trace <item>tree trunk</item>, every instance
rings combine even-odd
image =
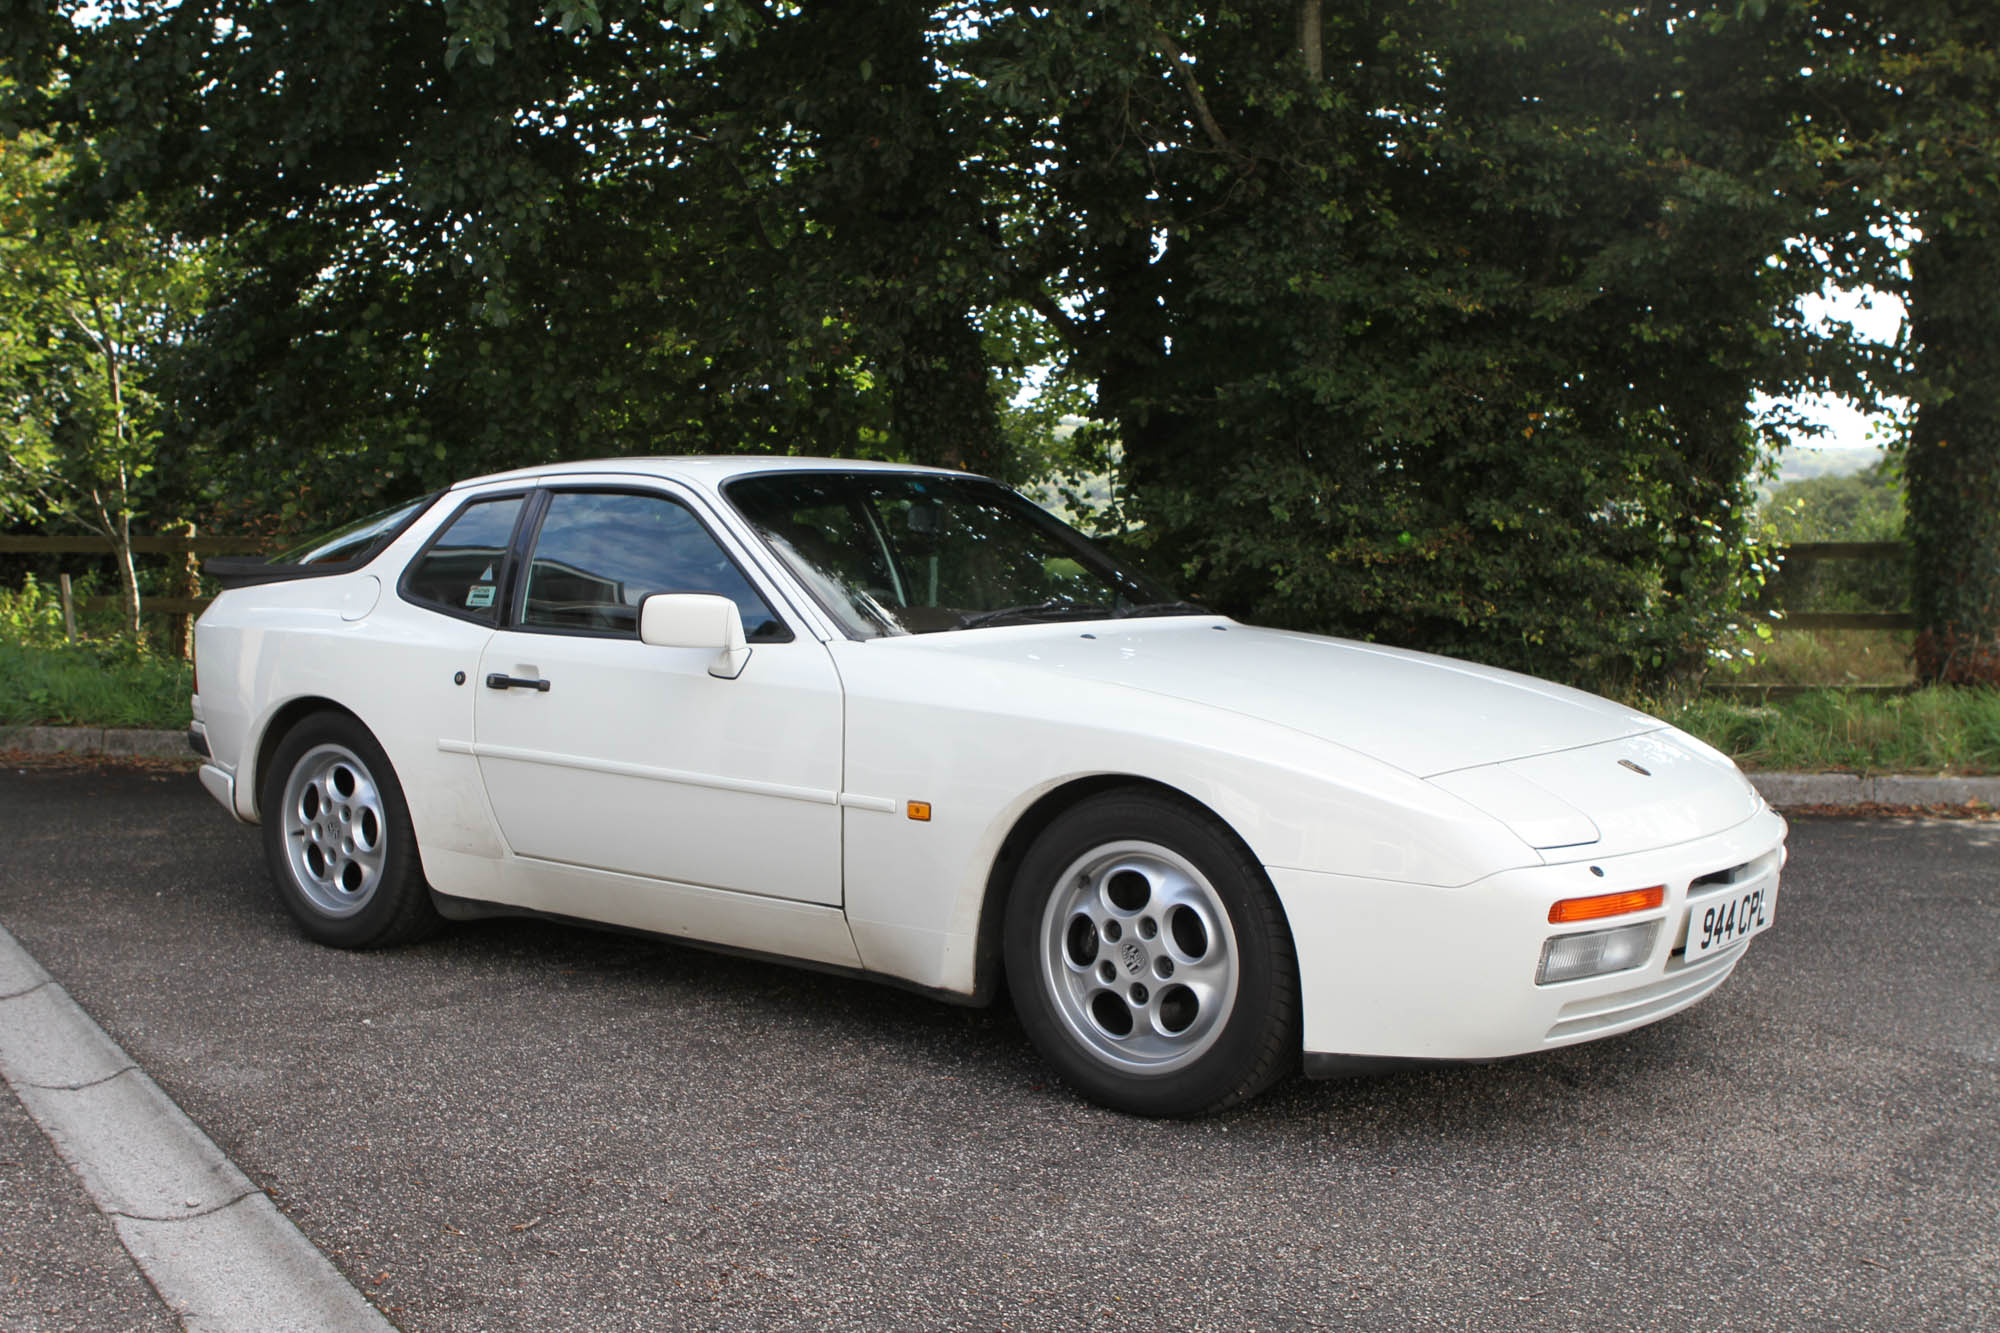
[[[1987,231],[1956,230],[1945,225],[1927,234],[1912,256],[1911,316],[1920,401],[1905,460],[1914,613],[1917,619],[1916,668],[1923,682],[2000,686],[2000,312],[1993,299],[2000,286],[2000,238]]]
[[[1008,478],[1013,469],[1002,436],[979,334],[966,311],[943,304],[913,311],[902,349],[901,376],[893,397],[891,440],[914,461],[955,467]]]
[[[130,531],[130,501],[124,485],[125,473],[122,464],[118,470],[119,494],[115,511],[106,501],[101,488],[93,487],[89,495],[97,514],[99,530],[111,545],[120,583],[122,629],[135,642],[140,641],[142,632],[141,603]]]
[[[114,464],[115,506],[106,500],[104,480],[93,484],[89,492],[103,535],[111,542],[120,577],[123,630],[134,643],[142,642],[141,603],[131,543],[132,508],[127,460],[132,429],[127,413],[123,368],[124,354],[106,312],[106,302],[101,300],[85,276],[85,295],[92,320],[86,322],[81,311],[71,309],[68,316],[103,359],[111,413],[110,457]]]

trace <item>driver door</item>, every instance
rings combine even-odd
[[[814,638],[794,636],[694,511],[679,499],[659,491],[575,488],[550,491],[514,598],[516,614],[489,640],[480,663],[475,746],[486,791],[505,839],[517,857],[588,870],[833,906],[842,898],[840,864],[841,690],[830,656]],[[737,602],[752,652],[738,679],[710,675],[711,653],[646,645],[637,638],[638,603],[655,592],[714,592]]]

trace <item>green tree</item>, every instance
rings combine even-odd
[[[1912,263],[1912,333],[1923,390],[1906,455],[1914,578],[1913,607],[1920,626],[1916,650],[1919,675],[1927,680],[2000,687],[2000,315],[1994,310],[1994,293],[2000,292],[2000,234],[1991,211],[1974,225],[1937,218]]]
[[[1893,460],[1885,460],[1857,475],[1813,477],[1776,486],[1759,507],[1759,520],[1766,536],[1776,543],[1827,542],[1897,542],[1903,539],[1904,499],[1899,469]],[[1884,560],[1785,562],[1776,577],[1774,589],[1782,589],[1782,597],[1775,600],[1795,610],[1880,612],[1898,609],[1907,601],[1909,580],[1904,561]]]
[[[1891,542],[1903,538],[1904,500],[1899,469],[1888,458],[1858,474],[1814,477],[1776,485],[1759,508],[1759,518],[1771,539],[1781,542]]]
[[[150,372],[161,352],[183,336],[203,302],[211,269],[208,253],[178,240],[153,222],[143,199],[124,202],[91,219],[64,215],[59,197],[61,181],[73,168],[73,157],[32,133],[0,139],[0,402],[5,402],[7,447],[0,461],[0,515],[33,521],[74,523],[108,540],[114,550],[127,632],[140,633],[140,595],[132,547],[132,524],[141,511],[161,439],[159,403],[149,387]]]
[[[446,3],[135,0],[90,23],[66,2],[0,30],[25,86],[65,91],[18,114],[99,146],[95,198],[186,198],[181,229],[229,242],[237,267],[226,295],[160,375],[178,445],[214,462],[212,486],[325,513],[492,465],[637,449],[769,449],[917,457],[1021,476],[1044,454],[1010,400],[1037,360],[1053,359],[1041,428],[1086,385],[1102,428],[1061,447],[1083,466],[1117,456],[1131,533],[1221,608],[1263,620],[1408,642],[1570,678],[1625,679],[1695,667],[1757,571],[1749,540],[1750,396],[1850,375],[1852,362],[1785,313],[1835,262],[1794,241],[1823,213],[1860,216],[1828,184],[1851,140],[1806,125],[1798,68],[1819,15],[1808,6],[1343,4],[1110,0],[1098,5],[471,0]]]
[[[1771,323],[1820,273],[1784,245],[1810,211],[1811,156],[1783,151],[1786,105],[1771,94],[1794,55],[1770,22],[1704,26],[1683,7],[1327,6],[1123,4],[1061,11],[1016,30],[1003,82],[1039,86],[1038,103],[1061,108],[1051,187],[1074,231],[1060,311],[1123,447],[1136,515],[1203,596],[1255,618],[1416,643],[1565,677],[1626,678],[1696,666],[1756,571],[1746,528],[1756,441],[1746,423],[1749,395],[1805,375],[1804,356]]]
[[[1903,459],[1918,674],[1925,680],[2000,686],[2000,319],[1991,296],[2000,280],[2000,10],[1982,0],[1885,0],[1871,4],[1805,5],[1812,48],[1801,79],[1816,110],[1801,117],[1841,191],[1814,225],[1820,243],[1851,275],[1902,295],[1910,310],[1899,366],[1890,383],[1916,405]]]
[[[101,193],[189,191],[188,231],[229,241],[239,274],[172,373],[174,403],[194,451],[218,464],[209,490],[292,511],[354,509],[488,467],[620,452],[768,450],[900,455],[1020,475],[1019,441],[1002,428],[1003,407],[1034,356],[1035,330],[1006,310],[985,210],[992,184],[975,164],[990,121],[971,84],[937,78],[935,54],[953,41],[926,7],[457,0],[444,6],[235,0],[207,6],[132,4],[98,25],[75,23],[76,4],[13,29],[9,55],[21,67],[62,72],[73,95],[24,112],[102,145]]]

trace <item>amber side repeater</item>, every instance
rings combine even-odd
[[[1551,924],[1572,923],[1649,910],[1661,906],[1665,896],[1665,886],[1652,886],[1644,889],[1562,900],[1551,906],[1548,919]]]

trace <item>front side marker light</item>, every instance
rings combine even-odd
[[[1665,895],[1665,885],[1639,889],[1561,900],[1552,905],[1547,918],[1551,924],[1565,924],[1605,918],[1653,909],[1662,905]]]
[[[1650,957],[1661,922],[1655,919],[1609,929],[1560,935],[1549,938],[1545,943],[1535,984],[1544,985],[1604,975],[1639,967]]]

